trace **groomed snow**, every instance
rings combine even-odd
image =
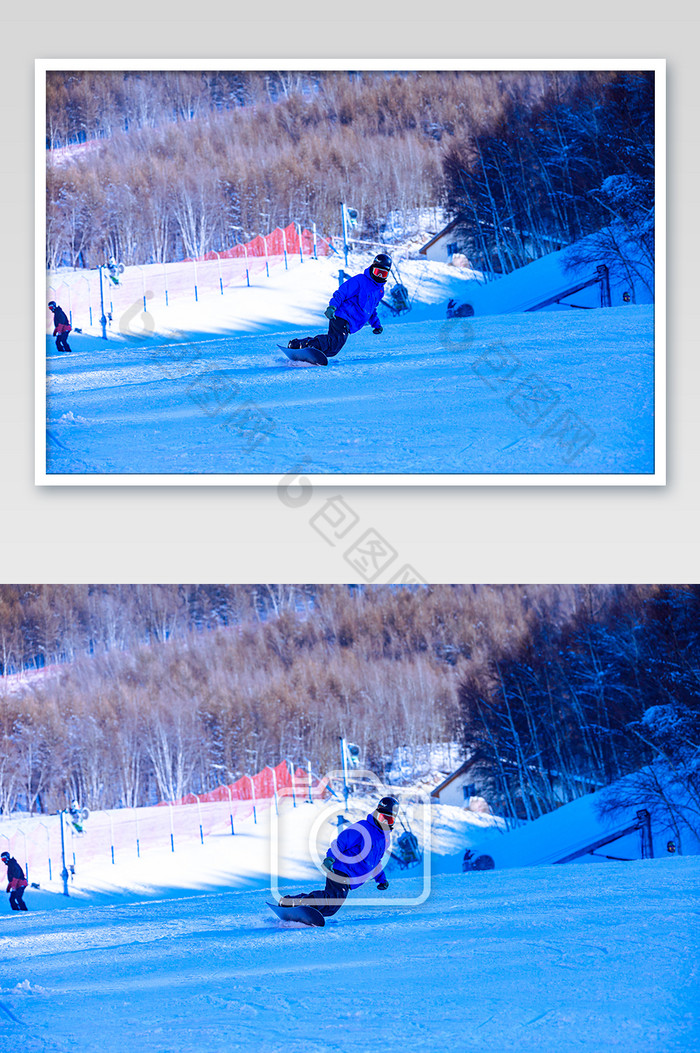
[[[651,304],[446,320],[446,301],[465,287],[465,277],[443,264],[406,263],[401,275],[414,297],[414,310],[397,318],[385,311],[383,335],[376,336],[366,327],[324,368],[292,365],[276,347],[294,335],[325,331],[324,308],[337,284],[338,263],[324,259],[254,277],[252,288],[227,289],[223,297],[211,292],[197,302],[149,302],[148,317],[139,307],[115,310],[114,332],[103,342],[96,326],[71,337],[72,355],[58,354],[47,336],[47,476],[105,475],[128,483],[128,476],[268,476],[275,478],[300,469],[315,475],[648,475],[654,472],[654,318]]]
[[[116,867],[103,863],[75,876],[87,886],[65,898],[57,888],[27,891],[28,914],[0,913],[0,949],[4,962],[0,984],[0,1030],[9,1049],[108,1053],[134,1047],[155,1053],[264,1051],[268,1053],[360,1053],[451,1050],[541,1051],[547,1053],[617,1049],[637,1053],[667,1053],[698,1048],[697,905],[700,888],[700,857],[674,857],[625,863],[607,862],[461,873],[461,855],[485,820],[449,807],[435,813],[433,869],[428,896],[422,903],[424,872],[390,869],[390,886],[377,905],[366,905],[358,892],[321,931],[281,923],[264,904],[270,889],[270,826],[249,822],[235,837],[220,835],[180,851]],[[308,861],[308,836],[322,806],[306,805],[290,813],[285,843],[295,875],[284,878],[285,889],[302,891],[316,886],[316,876]]]

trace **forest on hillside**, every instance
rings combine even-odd
[[[400,216],[407,231],[417,210],[439,206],[465,219],[464,248],[484,270],[506,271],[618,219],[653,229],[654,94],[652,73],[571,71],[477,72],[148,72],[48,71],[47,76],[47,266],[95,267],[111,255],[128,265],[174,260],[220,250],[294,221],[330,236],[339,234],[341,200],[359,211],[357,237],[383,245],[389,216]],[[60,150],[82,142],[83,150]]]
[[[582,785],[604,785],[658,757],[681,763],[692,789],[699,776],[700,586],[483,586],[369,587],[293,585],[33,586],[0,586],[0,633],[15,666],[36,651],[50,663],[44,676],[24,682],[9,672],[0,682],[0,808],[50,812],[75,798],[90,808],[144,805],[203,791],[286,758],[311,764],[318,773],[336,766],[340,734],[360,745],[364,763],[382,776],[397,748],[459,740],[466,756],[477,758],[490,787],[490,804],[505,814],[535,816],[557,805],[582,793]]]

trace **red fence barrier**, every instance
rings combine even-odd
[[[243,776],[234,783],[220,786],[198,795],[192,794],[171,802],[161,802],[161,806],[166,804],[183,805],[197,802],[256,801],[273,799],[282,788],[292,790],[295,796],[322,796],[325,791],[325,780],[318,780],[306,770],[301,768],[294,769],[290,762],[283,762],[274,767],[267,767],[253,776]]]
[[[330,255],[332,251],[329,241],[314,232],[301,228],[299,224],[290,223],[286,228],[277,228],[267,235],[259,235],[246,243],[237,244],[219,253],[210,252],[196,259],[201,260],[213,260],[217,258],[239,258],[281,256],[292,253],[307,256],[323,256]]]
[[[119,284],[112,283],[105,268],[102,279],[104,308],[112,329],[119,329],[121,317],[126,315],[134,322],[134,306],[153,315],[156,330],[167,322],[167,306],[184,301],[198,301],[214,296],[223,296],[230,291],[266,281],[271,269],[298,263],[311,256],[327,256],[333,252],[328,240],[294,224],[219,252],[208,252],[205,256],[174,262],[128,266],[119,277]],[[47,302],[53,298],[66,312],[73,326],[99,330],[101,314],[100,279],[99,270],[65,270],[47,273]],[[53,330],[53,317],[47,309],[46,316],[48,333]]]
[[[194,841],[203,843],[209,836],[234,835],[239,824],[257,816],[260,810],[274,806],[278,793],[286,798],[286,807],[323,797],[327,792],[327,780],[315,777],[306,769],[284,762],[274,767],[269,767],[253,776],[245,776],[233,783],[199,795],[190,794],[177,801],[136,809],[128,808],[91,812],[78,829],[68,815],[33,816],[0,820],[0,848],[9,850],[24,868],[29,880],[44,883],[61,878],[64,854],[66,866],[81,873],[85,865],[126,863],[156,853],[173,853],[190,850]]]

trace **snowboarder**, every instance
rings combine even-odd
[[[58,351],[65,352],[72,352],[67,342],[67,337],[72,328],[66,315],[62,308],[53,300],[48,303],[48,307],[54,315],[54,328],[53,335],[56,339],[56,345]]]
[[[384,295],[384,287],[391,271],[392,261],[388,255],[380,253],[362,273],[349,278],[341,284],[331,298],[325,314],[329,321],[328,334],[289,340],[288,348],[293,350],[314,347],[328,358],[337,355],[351,333],[357,332],[367,324],[371,325],[373,334],[380,335],[383,330],[376,308]]]
[[[390,850],[391,833],[399,808],[397,799],[388,795],[380,800],[375,810],[364,819],[343,829],[331,845],[323,864],[328,873],[324,890],[284,897],[278,902],[281,907],[307,904],[313,906],[325,917],[332,916],[340,909],[350,890],[357,889],[371,877],[381,891],[388,889],[388,882],[381,865],[384,855]]]
[[[12,857],[8,851],[4,851],[0,854],[0,858],[7,868],[7,873],[8,883],[6,892],[10,893],[10,905],[12,910],[21,911],[29,910],[23,900],[24,890],[28,884],[21,867],[14,857]]]

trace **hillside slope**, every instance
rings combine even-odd
[[[261,1050],[265,1053],[360,1053],[449,1050],[541,1051],[545,1053],[611,1049],[656,1053],[694,1049],[699,1038],[693,972],[699,946],[692,905],[700,892],[700,864],[697,858],[679,858],[590,868],[561,867],[436,877],[428,900],[419,906],[391,906],[397,894],[416,892],[417,878],[393,879],[382,906],[348,905],[320,931],[280,924],[265,905],[264,891],[218,892],[125,902],[0,917],[0,943],[6,959],[0,994],[5,1040],[29,1051],[103,1053],[135,1047],[170,1053],[195,1048],[203,1053]]]
[[[317,260],[259,284],[192,306],[152,306],[147,324],[136,303],[128,334],[104,343],[95,334],[71,337],[75,353],[47,358],[47,472],[49,476],[224,475],[280,476],[300,465],[313,474],[489,475],[568,474],[646,475],[654,469],[654,319],[652,306],[447,320],[444,305],[462,279],[435,271],[415,280],[415,309],[402,317],[387,316],[381,337],[363,329],[325,369],[292,365],[275,346],[295,335],[326,330],[322,310],[337,282],[330,262]]]

